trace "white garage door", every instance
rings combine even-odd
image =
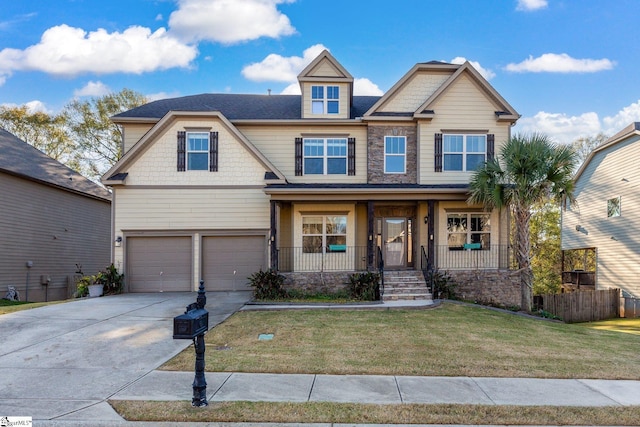
[[[192,255],[192,237],[129,237],[127,243],[128,276],[126,278],[130,292],[150,292],[191,291],[193,287],[191,277]]]
[[[203,237],[203,277],[207,291],[222,291],[249,290],[253,289],[247,283],[247,277],[261,269],[266,270],[266,242],[264,236],[223,236],[218,237]]]

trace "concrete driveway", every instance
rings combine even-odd
[[[105,400],[146,375],[191,344],[191,340],[176,340],[172,338],[173,318],[185,311],[185,307],[196,300],[197,293],[183,293],[128,294],[80,300],[33,309],[0,316],[0,416],[31,416],[35,421],[81,417],[88,419],[115,419],[119,418]],[[210,328],[220,323],[244,305],[251,297],[251,292],[209,292],[206,307],[209,312]]]

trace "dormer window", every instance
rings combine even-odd
[[[339,114],[339,86],[311,86],[312,97],[312,114]]]

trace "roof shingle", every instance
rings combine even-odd
[[[4,129],[0,128],[0,171],[75,192],[102,199],[111,200],[111,193],[107,190],[38,150]]]

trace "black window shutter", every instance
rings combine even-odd
[[[348,175],[353,177],[356,173],[355,152],[355,145],[356,139],[354,138],[348,138]]]
[[[218,132],[210,132],[209,161],[210,168],[210,172],[218,172]]]
[[[303,138],[295,138],[295,176],[303,176]]]
[[[185,171],[186,143],[186,131],[178,131],[177,134],[177,172]]]
[[[435,133],[435,156],[434,154],[435,161],[435,172],[442,172],[443,166],[443,137],[442,133]]]
[[[487,137],[487,160],[493,160],[495,155],[495,138],[494,134],[488,134]]]

